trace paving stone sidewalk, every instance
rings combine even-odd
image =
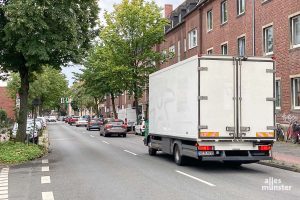
[[[262,161],[259,163],[269,165],[275,167],[281,168],[294,171],[300,172],[300,144],[293,144],[289,142],[275,142],[273,148],[273,156],[274,160],[270,161]]]

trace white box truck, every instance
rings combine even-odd
[[[120,109],[118,112],[118,118],[124,121],[127,125],[127,130],[129,131],[133,131],[135,127],[136,123],[137,125],[136,118],[136,110],[132,108],[123,108],[125,109]]]
[[[271,150],[275,137],[275,62],[271,58],[249,57],[209,56],[195,56],[154,73],[150,75],[149,86],[149,134],[145,137],[144,142],[148,147],[149,155],[155,155],[158,150],[173,155],[175,162],[179,165],[184,164],[186,157],[191,157],[206,161],[221,161],[237,165],[272,159]]]

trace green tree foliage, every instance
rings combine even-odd
[[[117,115],[115,103],[115,96],[121,94],[125,89],[126,91],[129,75],[129,71],[128,66],[118,65],[113,58],[113,53],[110,48],[101,44],[98,45],[91,51],[86,63],[85,64],[85,69],[82,71],[85,72],[81,75],[81,79],[84,84],[84,87],[87,88],[87,92],[93,96],[103,97],[107,95],[111,97],[112,104],[114,116],[115,118],[119,117]]]
[[[23,142],[26,136],[26,121],[27,117],[29,84],[32,81],[34,72],[40,72],[43,65],[48,65],[54,68],[59,69],[61,65],[71,62],[79,63],[87,50],[91,44],[91,40],[94,35],[94,28],[96,25],[98,10],[97,0],[67,0],[63,1],[41,0],[4,0],[0,5],[0,63],[3,71],[11,71],[19,73],[21,81],[21,86],[19,92],[20,97],[19,130],[16,139]]]
[[[28,106],[31,106],[32,99],[41,99],[40,113],[44,110],[51,110],[60,107],[60,99],[66,95],[68,91],[68,83],[64,74],[63,74],[58,70],[48,66],[44,66],[42,72],[38,73],[33,73],[35,80],[30,83],[29,97]],[[13,73],[8,83],[8,89],[10,96],[14,99],[16,99],[16,96],[20,88],[20,78],[18,73]]]
[[[164,28],[168,22],[161,17],[161,10],[153,1],[149,2],[144,0],[124,0],[119,4],[114,6],[114,11],[111,13],[106,13],[105,16],[106,25],[100,33],[100,37],[104,44],[111,52],[112,57],[115,66],[125,66],[129,72],[128,77],[128,83],[127,83],[129,92],[134,95],[135,103],[136,103],[135,107],[138,108],[138,102],[142,95],[148,83],[148,75],[156,70],[156,64],[163,60],[163,55],[155,51],[155,45],[161,43],[164,38]]]

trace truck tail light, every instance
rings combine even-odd
[[[210,151],[214,150],[214,146],[197,146],[198,150],[203,151]]]
[[[271,148],[271,145],[261,145],[257,147],[259,148],[258,149],[261,151],[267,151],[271,150],[272,146]]]

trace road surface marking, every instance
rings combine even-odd
[[[53,192],[42,192],[42,199],[45,200],[54,200]]]
[[[42,164],[48,164],[49,163],[48,159],[43,159],[42,162]]]
[[[46,172],[49,171],[49,166],[43,166],[42,168],[42,172]]]
[[[178,170],[176,170],[176,172],[183,175],[198,181],[208,185],[212,187],[213,187],[217,186],[213,184],[198,178],[191,175],[185,173]]]
[[[111,144],[106,141],[101,141],[106,144]]]
[[[3,168],[0,172],[0,200],[8,200],[8,178],[9,168]]]
[[[96,136],[90,135],[90,137],[94,138]]]
[[[42,176],[41,179],[41,184],[46,184],[51,183],[50,176]]]
[[[123,150],[126,152],[136,156],[137,154],[127,150]]]

